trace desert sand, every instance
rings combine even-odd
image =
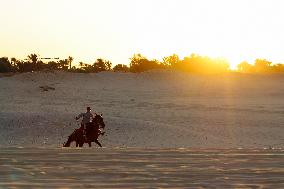
[[[85,111],[86,106],[91,106],[93,112],[102,113],[106,124],[106,135],[99,138],[104,147],[170,148],[195,148],[202,149],[215,148],[219,149],[230,148],[282,148],[284,144],[284,75],[266,75],[232,74],[203,76],[171,71],[153,71],[138,74],[106,72],[88,74],[61,72],[38,72],[18,74],[13,76],[0,78],[0,147],[61,147],[67,138],[78,125],[74,118],[80,113]]]
[[[66,188],[70,189],[85,188],[122,188],[124,189],[143,188],[147,189],[152,188],[189,188],[196,189],[211,188],[258,189],[265,188],[282,189],[284,185],[283,158],[283,150],[205,150],[171,149],[119,148],[87,148],[83,149],[77,148],[13,148],[2,148],[0,152],[0,188],[56,188],[61,189]]]

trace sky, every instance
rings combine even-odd
[[[127,64],[134,53],[141,53],[150,59],[154,58],[161,59],[174,53],[178,54],[182,58],[193,53],[209,56],[213,58],[225,58],[231,63],[233,68],[240,62],[245,60],[251,63],[257,58],[265,58],[275,63],[284,63],[284,20],[284,1],[280,0],[0,0],[0,56],[23,58],[32,53],[38,54],[42,57],[58,57],[62,59],[72,55],[75,62],[93,63],[98,58],[103,58],[109,60],[114,64]]]

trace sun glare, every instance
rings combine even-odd
[[[88,62],[100,57],[109,59],[115,64],[129,64],[129,58],[135,53],[141,53],[147,57],[159,59],[174,53],[178,54],[182,57],[195,53],[206,56],[223,58],[229,60],[232,70],[236,68],[237,64],[244,60],[251,61],[257,58],[266,58],[272,61],[284,62],[281,46],[284,42],[284,25],[281,19],[284,15],[282,9],[283,5],[282,1],[254,0],[248,1],[240,0],[236,1],[218,0],[157,0],[153,1],[147,0],[111,0],[101,1],[93,0],[77,1],[57,0],[42,1],[28,0],[24,1],[13,0],[9,1],[1,1],[0,6],[5,8],[0,13],[0,22],[3,26],[0,36],[2,46],[1,53],[7,56],[22,58],[33,52],[46,56],[55,56],[63,58],[72,55],[75,59]]]

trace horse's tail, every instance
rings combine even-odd
[[[79,130],[80,129],[75,129],[72,133],[72,134],[68,136],[68,138],[67,142],[63,143],[63,147],[70,147],[71,143],[71,142],[75,141],[76,135],[76,134]]]
[[[70,136],[69,135],[67,142],[65,142],[63,143],[63,147],[70,147],[70,145],[72,141]]]

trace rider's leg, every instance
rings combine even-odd
[[[82,124],[83,128],[83,135],[84,139],[87,139],[86,134],[86,124]]]

